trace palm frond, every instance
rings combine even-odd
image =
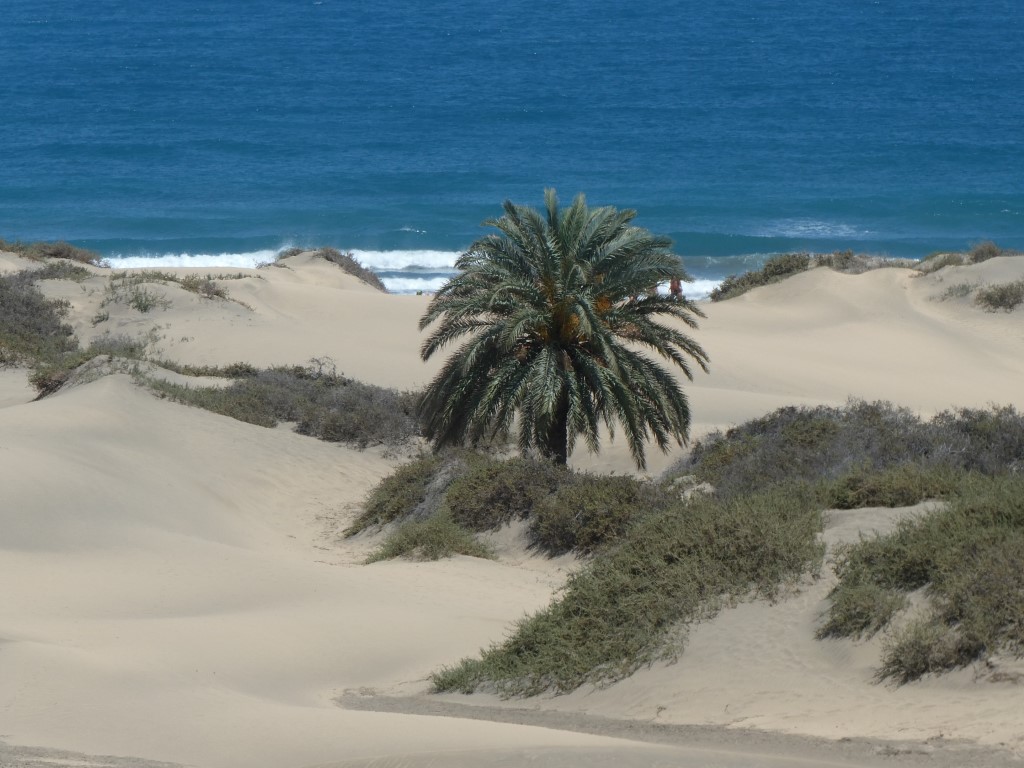
[[[463,340],[425,391],[421,406],[425,432],[436,446],[471,443],[516,429],[520,449],[537,449],[562,461],[580,437],[591,451],[598,451],[602,426],[612,433],[621,426],[635,463],[644,467],[644,445],[652,441],[663,450],[687,440],[690,419],[689,404],[673,368],[692,380],[691,362],[708,371],[708,357],[698,343],[664,319],[695,329],[702,311],[689,300],[656,294],[656,286],[671,279],[689,279],[669,240],[632,225],[636,212],[609,207],[589,208],[580,194],[567,209],[560,208],[555,190],[546,190],[544,213],[505,201],[502,216],[485,223],[498,230],[479,239],[456,261],[460,273],[437,292],[420,322],[421,331],[434,326],[420,350],[425,361],[447,345]],[[644,348],[670,364],[670,369],[642,352]]]

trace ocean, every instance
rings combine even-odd
[[[582,191],[590,203],[637,209],[639,225],[672,238],[701,295],[728,274],[756,267],[774,252],[846,250],[913,258],[988,240],[1024,250],[1024,55],[1024,9],[1019,0],[852,0],[734,0],[643,3],[508,0],[500,4],[465,1],[272,0],[136,3],[125,0],[5,0],[0,38],[0,239],[66,240],[97,251],[113,264],[253,266],[289,246],[331,246],[352,252],[396,291],[436,290],[451,274],[455,256],[486,231],[483,220],[499,215],[502,200],[540,206],[545,187],[555,187],[565,203]]]

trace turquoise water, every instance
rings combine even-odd
[[[670,237],[703,287],[781,251],[847,249],[911,258],[988,239],[1024,249],[1024,56],[1024,12],[1019,0],[924,2],[722,1],[633,4],[605,2],[394,2],[383,6],[358,0],[127,3],[6,0],[0,30],[0,238],[65,239],[97,250],[114,262],[251,265],[283,247],[328,245],[353,251],[398,290],[435,287],[504,199],[539,205],[545,186],[555,186],[566,201],[581,190],[592,203],[636,208],[640,224]]]

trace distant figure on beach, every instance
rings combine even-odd
[[[672,278],[670,281],[670,292],[673,297],[679,300],[682,296],[681,280],[678,278]]]

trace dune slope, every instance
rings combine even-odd
[[[442,562],[358,564],[371,544],[337,538],[368,488],[391,470],[397,459],[314,441],[282,427],[268,430],[158,399],[122,373],[85,382],[35,403],[21,370],[0,372],[0,602],[0,734],[10,746],[0,763],[31,765],[30,747],[102,755],[123,755],[213,768],[375,763],[421,765],[593,764],[597,753],[622,765],[731,765],[729,755],[640,745],[594,735],[527,725],[338,707],[336,698],[423,695],[427,673],[502,637],[513,620],[545,604],[564,579],[563,565],[532,558],[527,565],[460,558]],[[819,269],[707,309],[697,337],[712,357],[712,373],[689,385],[695,436],[792,404],[843,403],[849,396],[888,399],[926,415],[950,406],[1024,405],[1021,313],[986,313],[961,300],[936,301],[951,280],[994,282],[1022,277],[1020,261],[998,260],[923,277],[896,268],[853,277]],[[743,604],[696,630],[679,665],[649,669],[609,689],[530,703],[529,707],[631,720],[764,729],[830,738],[965,739],[1024,752],[1018,715],[1024,708],[1024,687],[1011,681],[977,682],[969,672],[894,690],[870,682],[871,644],[818,643],[811,636],[827,580],[775,606]],[[225,283],[234,301],[202,298],[172,284],[151,287],[171,304],[142,313],[119,301],[103,303],[110,274],[100,269],[83,282],[46,281],[45,293],[72,302],[68,320],[84,343],[106,332],[146,337],[152,354],[190,364],[302,364],[312,357],[332,357],[341,372],[373,383],[403,388],[420,387],[442,361],[419,362],[417,321],[428,299],[380,295],[329,264],[296,257],[286,267],[257,270]],[[578,467],[624,472],[633,470],[625,446],[616,441],[596,456],[574,455]],[[847,536],[885,524],[888,512],[836,519]],[[808,764],[786,746],[760,751],[765,765]],[[652,473],[681,455],[650,454]],[[4,271],[31,265],[4,255]],[[471,696],[467,703],[510,706]]]

